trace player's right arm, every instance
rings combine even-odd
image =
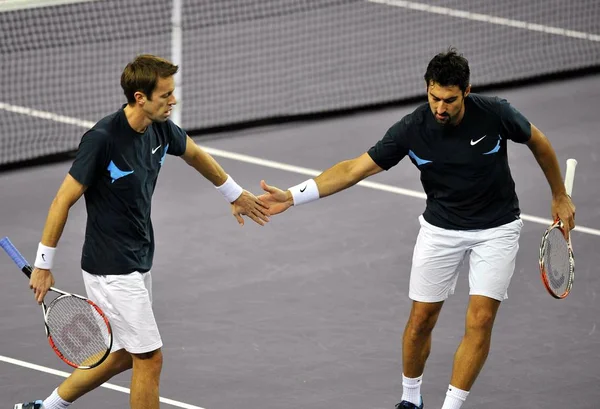
[[[304,203],[329,196],[352,186],[364,179],[385,170],[376,164],[368,153],[364,153],[358,157],[349,160],[341,161],[323,172],[314,179],[310,179],[285,191],[269,185],[262,179],[261,186],[268,193],[259,197],[270,205],[269,212],[272,215],[280,213],[292,206]]]
[[[67,174],[50,206],[41,239],[39,253],[35,264],[39,265],[38,258],[43,262],[48,261],[48,257],[54,257],[49,254],[44,254],[44,248],[55,249],[61,236],[68,217],[69,210],[73,206],[86,190],[86,187],[76,180],[69,174]],[[39,268],[35,266],[30,278],[30,287],[34,292],[36,300],[41,303],[49,288],[54,285],[54,279],[49,268]]]
[[[352,186],[368,177],[389,169],[397,164],[408,152],[408,147],[407,139],[409,132],[407,125],[407,116],[400,121],[393,125],[379,141],[365,153],[353,159],[342,161],[329,168],[313,179],[309,179],[284,191],[273,186],[267,185],[265,181],[261,181],[261,186],[267,193],[258,197],[269,206],[269,213],[273,215],[283,212],[290,207],[306,203],[329,196]]]
[[[83,194],[88,186],[93,185],[100,174],[100,169],[106,169],[108,153],[108,133],[92,129],[84,134],[79,145],[75,159],[69,171],[51,204],[43,231],[30,281],[30,286],[34,291],[36,300],[41,303],[49,288],[54,285],[54,279],[51,272],[55,250],[67,220],[70,208],[76,203]]]
[[[338,163],[322,173],[314,179],[319,190],[319,195],[321,198],[326,197],[352,186],[367,178],[384,170],[376,164],[368,153],[364,153],[358,157]]]

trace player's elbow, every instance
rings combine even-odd
[[[75,200],[67,195],[64,194],[59,191],[52,201],[50,208],[51,210],[56,211],[68,212],[69,209],[73,206],[76,201],[76,198]]]
[[[63,210],[68,211],[77,201],[83,194],[86,190],[88,188],[76,180],[69,174],[59,189],[50,207],[59,210]]]
[[[351,160],[347,160],[339,164],[342,165],[342,172],[340,172],[341,179],[344,181],[344,186],[347,187],[351,186],[359,182],[362,178],[361,172],[355,162],[355,158]]]
[[[188,165],[197,169],[198,169],[202,166],[204,158],[202,154],[202,151],[195,143],[187,148],[182,158]]]
[[[370,176],[380,172],[382,170],[371,158],[367,153],[366,153],[356,158],[348,161],[348,169],[347,173],[351,183],[353,185]]]
[[[189,151],[185,150],[187,151],[180,157],[190,166],[194,166],[196,162],[196,158],[197,154],[195,151]]]

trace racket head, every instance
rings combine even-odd
[[[109,356],[112,347],[113,335],[109,320],[101,309],[89,299],[75,294],[63,294],[52,300],[45,310],[44,317],[49,344],[59,358],[72,367],[79,369],[90,369],[98,366]]]
[[[567,297],[571,290],[574,279],[574,257],[570,240],[565,239],[565,230],[562,221],[558,220],[547,229],[542,237],[540,246],[539,263],[541,278],[544,285],[551,296],[557,299],[563,299]]]

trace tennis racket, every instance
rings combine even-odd
[[[43,300],[42,305],[46,334],[50,345],[59,358],[72,367],[80,369],[91,369],[101,364],[109,354],[112,347],[113,338],[110,324],[106,316],[98,306],[88,299],[82,296],[68,293],[52,287],[49,290],[59,295],[47,305]],[[0,240],[0,245],[27,277],[31,276],[32,268],[14,246],[7,237]]]
[[[557,299],[562,299],[568,296],[571,290],[574,279],[575,264],[571,241],[570,234],[567,235],[568,239],[565,239],[565,228],[563,222],[558,218],[543,234],[540,247],[539,264],[542,281],[550,295]],[[567,162],[565,176],[565,186],[567,194],[571,197],[573,186],[574,176],[577,163],[576,159],[568,159]]]

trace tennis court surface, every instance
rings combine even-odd
[[[597,268],[600,239],[600,155],[598,105],[600,98],[600,10],[594,1],[470,2],[462,0],[420,2],[343,0],[284,2],[273,0],[241,2],[209,0],[183,3],[182,123],[243,187],[258,194],[260,179],[283,189],[296,184],[342,160],[363,154],[397,121],[425,99],[422,77],[427,60],[453,44],[470,60],[475,92],[505,97],[551,139],[563,169],[567,158],[578,159],[573,193],[578,229],[571,234],[577,263],[573,292],[563,301],[548,296],[538,272],[539,241],[550,217],[550,188],[528,148],[509,142],[509,158],[525,220],[515,274],[496,321],[490,356],[463,408],[600,409],[600,275]],[[248,222],[240,228],[219,193],[181,160],[168,156],[154,195],[152,214],[157,245],[153,270],[155,314],[164,342],[164,364],[161,385],[162,407],[197,409],[392,409],[402,395],[401,337],[411,305],[407,295],[412,252],[425,203],[417,171],[408,160],[338,195],[290,210],[263,227]],[[143,10],[136,1],[59,1],[65,5],[0,12],[3,91],[0,101],[0,166],[72,150],[88,125],[119,108],[123,100],[118,80],[125,63],[142,51],[170,57],[170,2],[149,1]],[[45,339],[42,317],[24,276],[4,253],[0,254],[0,397],[4,408],[27,399],[45,399],[71,370],[53,354]],[[32,166],[16,166],[0,171],[0,237],[8,236],[27,259],[33,261],[49,205],[70,166],[69,159]],[[467,273],[463,267],[455,294],[447,301],[434,332],[433,347],[424,375],[423,397],[426,409],[440,409],[450,377],[453,355],[462,336],[468,295]],[[83,199],[73,207],[59,246],[54,272],[58,289],[84,293],[79,264],[86,217]],[[77,401],[72,408],[111,409],[128,407],[129,372]],[[354,113],[308,120],[304,117],[357,109]],[[233,131],[239,124],[272,123]],[[226,132],[209,133],[220,126],[231,126]],[[563,71],[582,75],[557,78]],[[273,125],[277,118],[296,119]],[[499,83],[512,88],[493,89]]]
[[[360,186],[321,201],[288,211],[263,228],[250,223],[240,229],[219,194],[180,159],[169,157],[160,177],[152,206],[157,243],[154,274],[155,311],[165,344],[161,396],[178,401],[174,407],[218,409],[244,408],[392,408],[401,395],[401,333],[410,308],[407,291],[411,254],[418,229],[417,217],[425,206],[422,199]],[[599,98],[598,75],[500,92],[550,137],[562,162],[570,155],[579,160],[574,189],[578,225],[597,230],[573,233],[577,275],[572,294],[566,300],[553,300],[544,290],[537,267],[539,241],[545,225],[525,222],[517,265],[507,301],[500,308],[489,359],[464,408],[512,406],[534,408],[565,406],[577,409],[596,409],[600,400],[600,331],[597,312],[600,281],[597,270],[600,219],[597,189],[600,172],[595,101]],[[413,109],[408,106],[334,119],[269,127],[199,140],[242,185],[256,193],[260,179],[285,188],[306,179],[311,170],[322,170],[337,161],[362,153],[386,131],[388,125]],[[26,279],[5,255],[0,260],[2,274],[0,392],[6,406],[29,397],[44,398],[63,378],[5,361],[10,358],[61,371],[69,371],[46,346],[39,309],[28,290]],[[70,163],[61,162],[2,173],[2,235],[8,235],[25,256],[32,259],[50,202]],[[433,349],[426,370],[423,390],[426,407],[440,407],[449,378],[452,358],[463,331],[463,318],[468,296],[467,279],[463,271],[456,294],[447,301],[434,334]],[[511,144],[510,160],[524,214],[549,218],[549,188],[527,147]],[[73,208],[61,244],[55,272],[58,287],[75,293],[84,291],[78,267],[85,220],[83,201]],[[405,160],[394,169],[368,180],[382,184],[420,191],[417,171]],[[78,401],[74,408],[124,408],[128,399],[122,392],[101,388]],[[128,387],[128,374],[113,379],[112,384]],[[295,171],[282,170],[283,163],[303,168]],[[226,159],[227,152],[247,156]]]

